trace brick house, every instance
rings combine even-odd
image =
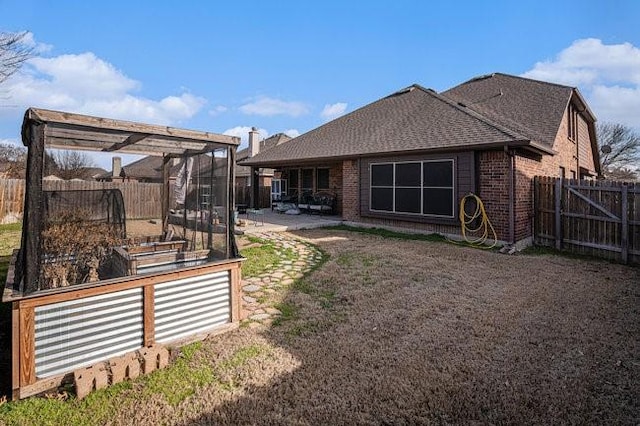
[[[529,242],[533,231],[533,176],[540,175],[591,178],[600,176],[600,165],[594,124],[595,118],[577,88],[497,73],[475,78],[439,94],[414,84],[299,136],[283,146],[277,146],[242,162],[246,166],[275,168],[288,182],[289,192],[299,195],[324,190],[335,192],[337,199],[337,208],[345,221],[381,226],[402,227],[449,234],[460,234],[458,216],[459,202],[467,193],[474,193],[482,199],[500,240],[508,243]]]
[[[258,131],[254,127],[249,133],[249,146],[237,152],[236,162],[239,163],[258,154],[259,152],[267,150],[293,139],[284,133],[278,133],[260,141]],[[235,171],[235,182],[237,186],[251,186],[251,167],[241,165],[237,163]],[[270,168],[262,168],[258,170],[259,182],[259,186],[263,186],[270,187],[274,174],[274,169]]]

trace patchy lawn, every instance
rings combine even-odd
[[[312,230],[295,234],[320,246],[330,257],[325,265],[291,286],[283,297],[286,314],[270,328],[244,327],[188,348],[183,360],[158,374],[181,378],[166,381],[154,374],[108,393],[101,391],[93,394],[102,407],[95,423],[130,424],[368,424],[471,423],[550,424],[566,423],[635,424],[640,416],[640,269],[587,259],[576,259],[547,255],[505,255],[438,242],[405,240],[340,230]],[[68,419],[92,419],[87,413],[91,406],[71,399],[43,412],[51,424]],[[37,410],[40,405],[30,401],[0,406],[0,422],[20,424],[19,412]],[[59,416],[61,412],[74,413],[74,417]]]
[[[20,223],[16,223],[14,224],[0,224],[0,257],[11,256],[14,249],[19,248],[20,244],[22,224]]]

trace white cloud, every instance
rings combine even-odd
[[[590,38],[577,40],[559,53],[554,59],[536,63],[533,68],[522,75],[526,77],[578,87],[584,95],[599,121],[617,122],[635,127],[640,129],[640,115],[636,112],[640,110],[640,48],[628,43],[606,45],[599,39]]]
[[[246,104],[239,107],[239,110],[243,113],[249,115],[271,116],[280,115],[286,115],[296,117],[307,114],[309,110],[307,106],[304,103],[295,101],[285,101],[278,99],[263,96],[257,98],[252,102]]]
[[[588,100],[599,120],[605,122],[613,122],[626,124],[640,129],[640,119],[639,115],[640,109],[640,86],[630,87],[596,85],[591,89]]]
[[[35,54],[40,54],[51,51],[54,46],[36,41],[34,36],[32,32],[26,32],[23,38],[21,39],[21,43],[27,47],[31,48]]]
[[[187,93],[168,96],[159,100],[148,99],[134,94],[141,86],[140,82],[130,78],[111,64],[99,58],[90,52],[79,54],[67,54],[48,58],[36,57],[28,60],[21,73],[15,75],[4,84],[3,91],[8,103],[14,107],[0,110],[0,114],[21,112],[28,107],[32,106],[101,116],[160,124],[175,124],[194,116],[206,103],[206,99]]]
[[[606,45],[599,39],[590,38],[577,40],[570,46],[559,53],[555,59],[536,63],[533,69],[527,72],[523,76],[537,79],[548,80],[560,83],[574,85],[588,85],[604,83],[640,84],[640,49],[629,43]]]
[[[228,108],[222,105],[217,105],[209,111],[209,115],[214,116],[216,116],[225,112],[229,109]]]
[[[281,132],[293,138],[298,137],[301,133],[296,129],[288,129]]]
[[[250,126],[238,126],[231,128],[224,131],[223,134],[231,136],[235,136],[241,138],[241,143],[239,149],[248,146],[248,137],[249,131],[253,128]],[[262,139],[268,138],[269,133],[266,129],[258,128],[258,132]]]
[[[336,118],[340,116],[345,112],[347,107],[347,103],[340,102],[332,104],[326,104],[320,114],[322,118],[328,121]]]

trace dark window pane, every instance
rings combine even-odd
[[[421,163],[397,163],[395,171],[395,185],[398,186],[419,187],[421,184]]]
[[[393,164],[382,164],[380,165],[371,165],[371,186],[393,186]]]
[[[393,211],[393,188],[371,188],[371,210],[376,210]]]
[[[435,189],[431,188],[425,188],[423,191],[423,214],[430,215],[449,216],[449,217],[453,216],[453,189],[443,189],[439,188]]]
[[[421,211],[420,188],[396,188],[395,197],[395,212],[420,213]]]
[[[424,178],[423,185],[426,187],[453,187],[453,161],[443,161],[441,162],[424,162],[424,166],[423,170]]]
[[[313,169],[303,169],[302,172],[302,186],[303,190],[313,190]]]
[[[316,172],[317,173],[316,178],[316,187],[318,190],[329,189],[329,169],[317,169]]]
[[[298,185],[299,179],[299,169],[298,169],[289,170],[288,176],[289,178],[289,186],[292,191],[297,191],[298,189],[299,183]]]

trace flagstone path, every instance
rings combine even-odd
[[[269,324],[282,313],[272,306],[272,295],[277,292],[288,287],[296,280],[301,278],[322,260],[322,253],[313,245],[294,238],[287,233],[274,232],[252,233],[252,235],[262,239],[271,241],[275,246],[280,259],[277,263],[272,265],[264,272],[258,276],[242,279],[243,301],[243,320],[256,324]]]

